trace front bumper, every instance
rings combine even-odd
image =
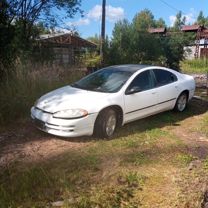
[[[65,137],[75,137],[87,135],[93,135],[94,125],[97,115],[97,113],[91,114],[85,117],[77,119],[64,119],[54,118],[52,113],[47,112],[43,111],[42,110],[32,106],[31,111],[31,117],[33,120],[37,128],[45,132],[55,135]]]

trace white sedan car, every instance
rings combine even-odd
[[[39,98],[31,109],[31,116],[38,128],[48,133],[59,136],[68,137],[72,137],[95,134],[96,136],[108,138],[112,136],[117,127],[121,126],[129,122],[139,119],[164,111],[174,109],[180,112],[184,111],[189,100],[193,97],[195,89],[195,81],[192,77],[167,68],[155,66],[141,65],[117,65],[104,68],[87,76],[73,84],[63,87],[48,93]]]

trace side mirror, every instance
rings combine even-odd
[[[128,89],[127,89],[125,94],[128,95],[137,93],[142,91],[140,87],[136,86],[133,87]]]

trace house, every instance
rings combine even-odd
[[[52,59],[53,63],[62,64],[68,64],[72,65],[77,64],[82,56],[83,56],[89,51],[93,51],[97,50],[97,45],[76,35],[72,33],[59,33],[57,34],[48,34],[40,35],[40,36],[37,40],[39,51],[43,52],[44,51],[45,51],[44,55],[52,56],[48,58],[54,57]]]

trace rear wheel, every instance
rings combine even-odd
[[[95,125],[94,132],[96,136],[103,138],[108,138],[112,137],[116,129],[117,123],[117,116],[116,112],[112,109],[105,109],[99,114],[96,120]]]
[[[175,108],[174,109],[179,112],[183,112],[186,108],[187,106],[187,102],[188,98],[186,93],[185,92],[181,94],[180,94],[176,102]]]

